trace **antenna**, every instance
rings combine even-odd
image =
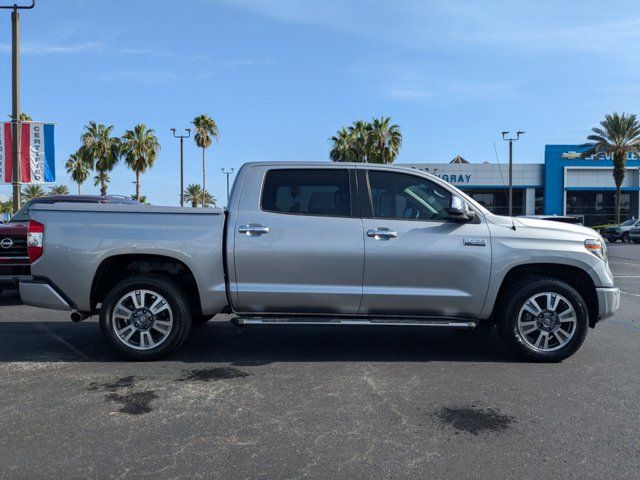
[[[502,170],[495,142],[493,142],[494,151],[496,158],[497,163],[499,167],[499,170],[505,196],[508,204],[509,210],[511,210],[510,205],[509,198],[507,194],[506,187],[502,173]],[[512,229],[516,231],[515,223],[513,219],[513,217],[511,217],[512,221]],[[503,136],[509,133],[510,132],[502,132]]]

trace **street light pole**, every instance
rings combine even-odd
[[[507,131],[502,132],[503,141],[504,140],[509,142],[509,181],[508,200],[509,216],[512,217],[513,215],[513,155],[513,141],[517,141],[519,139],[520,135],[526,133],[523,131],[517,131],[515,137],[506,137],[511,132]]]
[[[227,196],[227,208],[228,206],[230,194],[230,175],[233,174],[234,170],[232,167],[230,170],[225,170],[223,167],[221,170],[224,175],[226,175]]]
[[[187,135],[176,135],[176,129],[172,128],[171,130],[175,138],[179,138],[180,142],[180,206],[183,207],[184,205],[184,187],[183,183],[184,177],[183,170],[184,170],[183,147],[184,139],[190,137],[191,132],[191,128],[186,128]]]
[[[31,0],[31,5],[26,5],[22,6],[15,4],[8,6],[0,6],[0,9],[11,9],[12,35],[12,176],[13,198],[13,209],[14,213],[21,207],[20,195],[21,178],[20,165],[20,106],[19,102],[20,98],[19,91],[20,84],[19,55],[19,35],[20,19],[18,10],[23,9],[32,9],[35,5],[35,0]]]

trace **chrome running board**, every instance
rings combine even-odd
[[[387,318],[347,318],[325,317],[277,317],[239,316],[231,319],[232,323],[238,326],[267,325],[335,325],[360,326],[408,326],[431,327],[440,327],[462,329],[474,329],[479,323],[471,321],[452,319],[430,319],[408,318],[395,318],[391,319]]]

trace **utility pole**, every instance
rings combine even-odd
[[[20,197],[21,176],[20,165],[20,106],[19,102],[20,98],[19,93],[20,82],[19,59],[19,35],[20,19],[18,10],[23,9],[32,9],[35,5],[35,0],[31,0],[31,5],[20,6],[16,3],[11,6],[0,6],[0,9],[11,9],[12,35],[12,176],[13,198],[13,209],[14,213],[21,207]]]
[[[233,167],[229,170],[225,170],[223,167],[221,170],[224,175],[226,175],[227,196],[227,209],[228,207],[229,200],[230,194],[230,175],[232,175],[234,171]]]
[[[502,132],[503,141],[504,140],[509,142],[509,181],[508,200],[509,216],[512,217],[513,215],[513,159],[512,155],[513,149],[513,141],[517,141],[521,135],[525,133],[524,131],[517,131],[515,137],[506,137],[511,132],[507,131]]]
[[[184,139],[190,137],[191,132],[191,128],[186,128],[187,135],[176,135],[176,128],[171,129],[174,137],[180,139],[180,206],[183,207],[184,205],[184,172],[183,174],[184,166],[183,147]]]

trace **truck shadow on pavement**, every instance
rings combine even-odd
[[[238,328],[226,321],[214,321],[193,330],[183,348],[165,360],[187,363],[225,363],[237,366],[253,366],[279,362],[326,362],[344,361],[399,362],[456,361],[467,362],[513,362],[518,360],[506,350],[493,332],[479,331],[439,331],[418,327],[363,327],[341,326],[296,327],[292,326]],[[126,362],[113,351],[103,339],[96,321],[87,321],[77,324],[58,321],[47,322],[25,321],[0,321],[0,362]]]

